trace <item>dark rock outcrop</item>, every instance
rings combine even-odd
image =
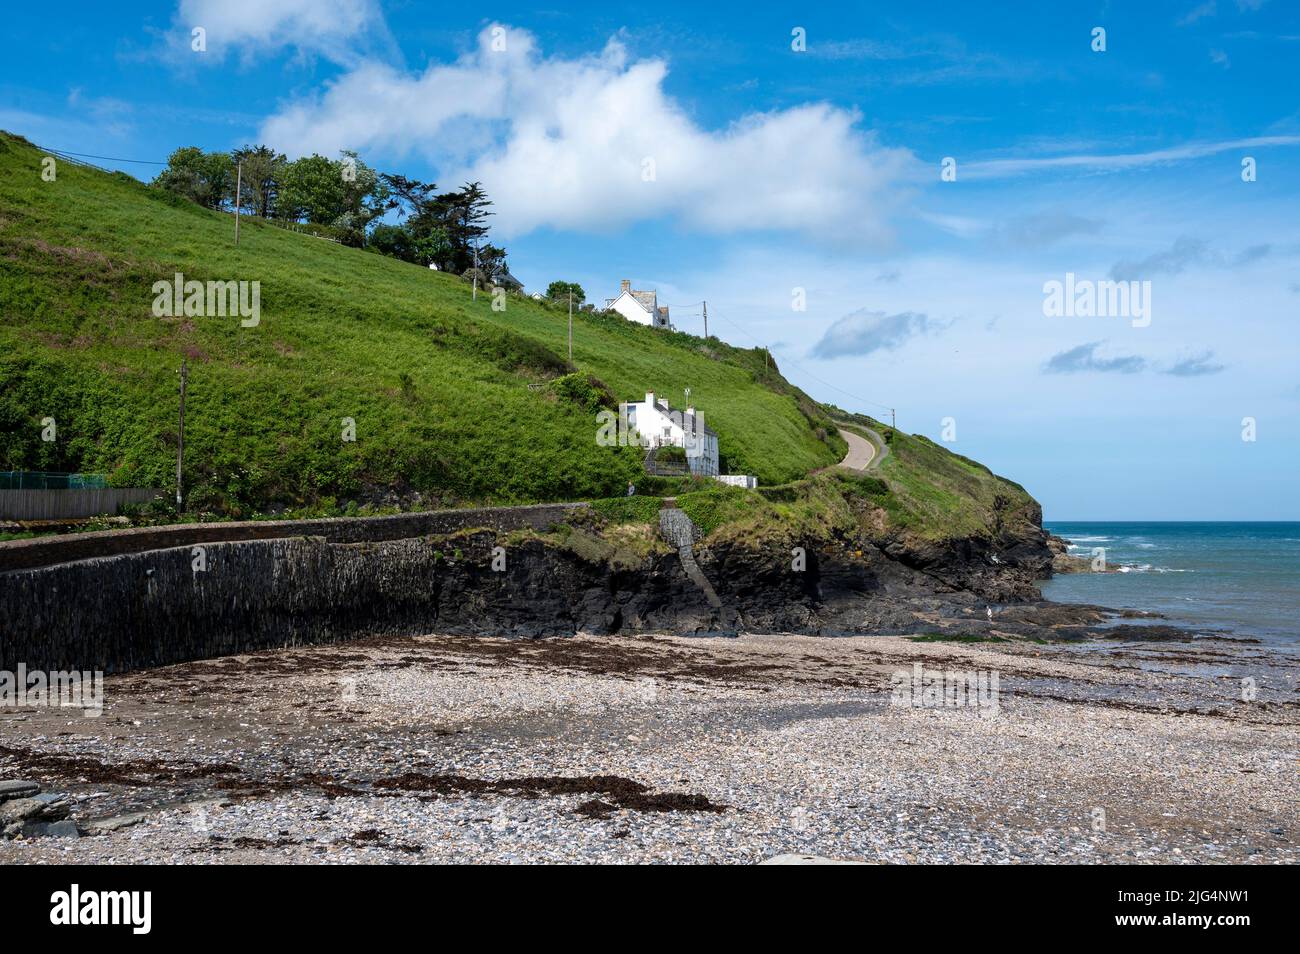
[[[736,545],[694,548],[695,563],[710,587],[701,587],[677,552],[654,552],[630,564],[591,555],[548,536],[527,535],[516,541],[489,529],[444,536],[338,544],[316,537],[205,544],[204,569],[197,569],[190,547],[175,547],[0,574],[0,670],[24,661],[29,669],[120,671],[267,648],[335,641],[371,634],[476,634],[525,637],[650,632],[693,634],[778,631],[816,634],[920,632],[988,624],[981,615],[987,602],[1031,601],[1037,597],[1031,581],[1050,566],[1050,550],[1033,538],[918,546],[896,539],[881,545],[853,540],[810,542],[799,560],[785,544],[764,548]]]

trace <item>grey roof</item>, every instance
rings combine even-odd
[[[657,291],[651,291],[631,290],[631,294],[638,303],[648,312],[653,315],[657,312]]]
[[[684,423],[688,416],[685,412],[680,409],[674,407],[665,400],[656,396],[656,403],[662,411],[666,404],[669,413],[675,413],[679,415]],[[703,426],[704,433],[716,437],[719,435],[704,421]],[[642,401],[631,401],[624,404],[637,403],[642,403]],[[700,419],[703,420],[703,412],[698,412]]]
[[[494,281],[496,281],[504,285],[521,289],[525,286],[521,282],[511,274],[507,268],[501,267],[496,270],[492,277]]]

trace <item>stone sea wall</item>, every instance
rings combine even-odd
[[[488,529],[453,535],[339,545],[314,537],[201,545],[204,568],[196,570],[193,547],[181,547],[126,554],[0,574],[0,670],[14,670],[20,661],[30,670],[95,669],[113,672],[270,648],[335,641],[369,635],[438,633],[537,636],[679,627],[693,614],[706,623],[713,610],[682,572],[675,556],[648,558],[643,566],[618,570],[534,538],[493,553],[504,539]]]

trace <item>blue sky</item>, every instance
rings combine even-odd
[[[995,16],[977,4],[785,5],[756,11],[746,4],[569,5],[549,11],[506,3],[483,9],[409,2],[188,0],[178,3],[14,7],[7,9],[0,79],[0,125],[53,149],[156,161],[183,144],[219,150],[262,140],[291,155],[356,147],[369,164],[450,185],[478,177],[498,203],[497,229],[516,274],[534,289],[557,277],[580,281],[594,300],[615,295],[620,277],[657,290],[681,329],[699,331],[697,301],[709,300],[710,331],[739,345],[768,344],[786,375],[817,397],[880,416],[895,406],[900,427],[950,441],[949,446],[1022,483],[1043,502],[1047,519],[1300,519],[1295,490],[1300,461],[1300,116],[1295,63],[1300,51],[1300,10],[1279,0],[1122,4],[1012,4]],[[1150,281],[1150,319],[1044,315],[1044,283],[1077,279]],[[102,161],[146,179],[158,167]],[[206,51],[191,50],[192,28],[205,29]],[[956,181],[940,180],[945,157],[956,160]],[[1242,419],[1254,418],[1257,440],[1242,441]],[[1243,158],[1255,160],[1256,181],[1242,181]],[[1105,52],[1092,50],[1094,27],[1105,28]],[[791,49],[799,27],[807,49]]]

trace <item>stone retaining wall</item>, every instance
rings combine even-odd
[[[0,574],[0,671],[87,670],[117,672],[232,654],[379,635],[452,634],[527,637],[674,629],[695,616],[705,622],[712,612],[671,555],[656,557],[635,568],[615,568],[550,541],[533,538],[510,544],[493,530],[470,529],[450,535],[356,543],[332,543],[313,537],[202,544],[201,562],[189,546],[104,557]]]
[[[331,543],[375,542],[442,534],[479,527],[500,532],[522,529],[544,530],[561,521],[574,509],[588,506],[584,502],[513,507],[460,509],[364,518],[337,518],[313,520],[221,522],[151,527],[62,535],[0,542],[0,573],[60,564],[80,560],[209,543],[260,540],[299,537],[319,537]]]

